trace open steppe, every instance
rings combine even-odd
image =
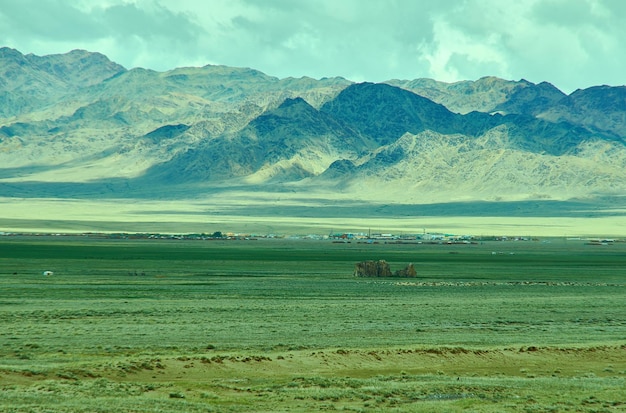
[[[91,236],[6,236],[0,238],[0,408],[1,412],[137,412],[346,411],[605,412],[625,410],[626,367],[625,244],[593,245],[561,238],[539,238],[534,241],[485,241],[460,245],[332,243],[328,241],[267,239],[198,241],[119,239]],[[386,259],[394,270],[412,261],[419,275],[415,278],[354,278],[354,263],[366,259]]]
[[[619,238],[626,223],[624,197],[577,201],[525,200],[502,202],[472,201],[445,202],[429,204],[404,204],[396,200],[376,202],[351,198],[351,194],[330,194],[322,192],[305,197],[296,192],[251,192],[230,190],[220,191],[193,199],[177,199],[172,196],[155,201],[149,197],[160,195],[152,193],[144,198],[85,199],[28,197],[0,198],[0,229],[7,232],[78,233],[87,232],[210,233],[217,231],[252,234],[306,235],[311,234],[327,235],[332,231],[419,234],[423,232],[468,235],[593,237]]]

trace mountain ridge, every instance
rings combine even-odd
[[[548,82],[511,81],[492,77],[453,83],[424,79],[355,83],[342,78],[277,78],[253,69],[211,65],[158,72],[140,68],[126,69],[98,53],[76,50],[65,54],[45,56],[24,55],[14,49],[0,48],[0,58],[0,160],[0,196],[9,197],[24,193],[20,187],[50,187],[50,195],[62,197],[95,183],[111,189],[107,196],[128,197],[127,191],[172,193],[185,198],[235,187],[256,191],[315,193],[370,202],[401,199],[413,204],[455,200],[573,199],[615,195],[626,189],[626,176],[621,172],[626,163],[626,87],[598,86],[565,94]]]

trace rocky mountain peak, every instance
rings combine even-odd
[[[558,103],[547,108],[539,116],[553,122],[565,121],[583,126],[597,132],[613,134],[622,139],[626,136],[626,86],[613,87],[605,85],[578,90],[558,101]]]
[[[583,90],[578,90],[574,92],[569,96],[571,103],[575,105],[588,107],[599,110],[622,111],[626,110],[626,86],[619,86],[613,87],[605,85],[591,87]]]
[[[294,97],[296,98],[288,98],[284,100],[282,104],[277,108],[279,109],[283,109],[288,108],[293,106],[305,108],[309,108],[315,110],[312,106],[307,103],[303,98],[299,97]]]
[[[46,56],[26,55],[26,59],[30,61],[37,69],[52,75],[65,82],[71,87],[84,87],[99,83],[115,75],[127,71],[124,67],[111,61],[103,54],[90,52],[80,49],[76,49],[64,54],[48,55]]]
[[[24,55],[20,52],[18,50],[7,47],[0,47],[0,59],[4,60],[8,60],[19,61],[24,60]]]
[[[359,125],[358,129],[380,144],[388,144],[407,132],[418,133],[428,128],[445,129],[456,122],[454,114],[441,105],[409,91],[400,88],[385,84],[362,83],[352,85],[346,88],[333,100],[322,106],[321,111],[327,113],[344,122],[354,125]]]
[[[510,95],[506,101],[496,106],[493,110],[501,112],[536,116],[551,108],[564,98],[567,95],[548,82],[543,82],[536,84],[526,81],[510,91]]]

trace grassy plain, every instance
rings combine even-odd
[[[420,233],[424,230],[433,233],[554,236],[578,237],[621,237],[626,223],[626,206],[623,197],[576,202],[572,201],[460,202],[415,205],[403,204],[379,204],[353,199],[352,195],[334,194],[332,198],[302,198],[299,192],[261,193],[237,192],[213,193],[210,197],[195,199],[153,199],[154,195],[146,199],[102,199],[102,194],[91,194],[98,199],[32,198],[33,194],[16,197],[4,197],[0,186],[0,229],[11,232],[76,233],[89,232],[161,232],[165,233],[206,232],[211,233],[217,229],[249,234],[327,234],[332,231],[361,232]],[[45,189],[37,187],[36,194]]]
[[[392,411],[413,412],[440,411],[512,412],[617,411],[626,409],[626,244],[596,246],[556,238],[529,242],[486,242],[464,245],[334,244],[327,241],[293,240],[225,241],[114,240],[73,237],[1,237],[0,250],[0,411],[13,412],[225,412]],[[394,270],[413,262],[419,277],[410,279],[373,279],[352,277],[355,262],[368,259],[387,259]],[[43,270],[55,271],[53,276],[43,277]]]

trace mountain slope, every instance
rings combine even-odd
[[[39,110],[49,105],[56,104],[62,99],[67,97],[83,88],[99,83],[108,78],[126,72],[123,67],[111,61],[102,54],[76,50],[63,55],[37,56],[31,54],[25,55],[14,49],[3,47],[0,51],[0,118],[8,118]]]
[[[592,129],[624,138],[626,137],[626,86],[617,87],[597,86],[582,90],[578,90],[560,100],[557,105],[552,106],[539,115],[542,118],[553,122],[564,121],[581,125]]]
[[[520,82],[521,87],[515,88],[505,101],[494,107],[492,111],[515,114],[521,114],[525,115],[536,116],[549,109],[567,96],[551,84],[547,82],[542,82],[536,85],[529,82]]]
[[[0,57],[0,139],[0,196],[36,195],[129,197],[133,194],[186,197],[239,188],[246,193],[265,191],[297,193],[302,199],[314,193],[321,197],[361,200],[369,202],[444,202],[448,199],[561,199],[619,193],[625,189],[626,87],[601,86],[578,91],[567,96],[549,83],[513,82],[492,77],[450,84],[424,79],[355,84],[343,78],[276,78],[252,69],[211,66],[157,72],[139,68],[127,70],[99,54],[82,51],[39,57],[2,47]]]
[[[520,149],[536,152],[546,152],[552,154],[563,154],[572,149],[585,140],[595,139],[594,134],[584,128],[565,122],[550,122],[525,114],[518,114],[502,116],[498,114],[493,115],[475,111],[464,115],[453,113],[443,106],[406,90],[384,84],[363,83],[352,85],[342,91],[336,98],[322,106],[321,111],[333,116],[361,133],[374,139],[378,144],[385,145],[393,142],[405,133],[415,134],[428,130],[444,134],[452,134],[457,133],[469,136],[479,136],[491,129],[501,125],[509,125],[510,133],[510,143]]]
[[[499,106],[505,104],[513,97],[524,93],[524,89],[533,89],[536,85],[523,79],[518,82],[492,77],[484,77],[474,81],[463,81],[451,83],[440,82],[432,79],[398,80],[390,80],[385,83],[408,90],[445,106],[452,112],[466,114],[475,111],[489,113],[496,111]]]
[[[615,137],[626,137],[626,87],[597,86],[575,91],[568,96],[547,81],[536,84],[523,80],[515,82],[492,77],[485,77],[475,81],[465,81],[452,83],[438,82],[432,79],[400,80],[392,80],[385,83],[408,90],[442,104],[452,111],[463,114],[468,114],[473,111],[493,113],[528,115],[557,123],[565,122]]]
[[[335,99],[324,104],[320,110],[345,123],[358,127],[360,132],[375,139],[378,144],[387,144],[398,138],[406,132],[415,133],[428,129],[438,130],[444,132],[453,132],[458,126],[460,117],[447,109],[443,106],[416,94],[394,87],[383,84],[362,83],[352,85],[341,91]]]
[[[61,55],[42,56],[24,55],[12,49],[4,48],[0,50],[0,104],[0,145],[0,165],[12,170],[3,174],[11,179],[55,180],[69,178],[78,181],[119,177],[135,177],[151,165],[168,160],[182,150],[192,149],[197,142],[206,138],[239,130],[266,109],[278,106],[285,98],[304,96],[319,106],[351,82],[341,78],[330,78],[317,81],[309,78],[278,79],[251,69],[220,66],[207,66],[200,68],[181,68],[161,73],[144,69],[127,70],[111,62],[101,54],[76,51]],[[188,124],[188,130],[166,139],[154,140],[150,133],[166,126]]]
[[[626,147],[616,142],[591,142],[580,145],[578,154],[556,156],[536,153],[506,147],[507,133],[506,127],[498,127],[476,139],[461,135],[444,135],[429,131],[414,135],[408,134],[391,144],[384,147],[373,157],[357,166],[353,163],[337,162],[316,179],[348,193],[362,194],[363,198],[370,201],[405,203],[425,203],[476,200],[567,199],[578,197],[591,197],[600,194],[621,194],[626,188]]]
[[[292,181],[317,174],[326,169],[331,162],[339,157],[356,157],[364,151],[375,146],[331,117],[314,108],[301,98],[285,100],[278,108],[267,111],[256,118],[240,131],[222,135],[206,140],[197,147],[183,152],[167,162],[155,166],[148,172],[147,177],[168,183],[221,181],[233,178],[247,177],[248,181],[261,183],[270,180]]]

